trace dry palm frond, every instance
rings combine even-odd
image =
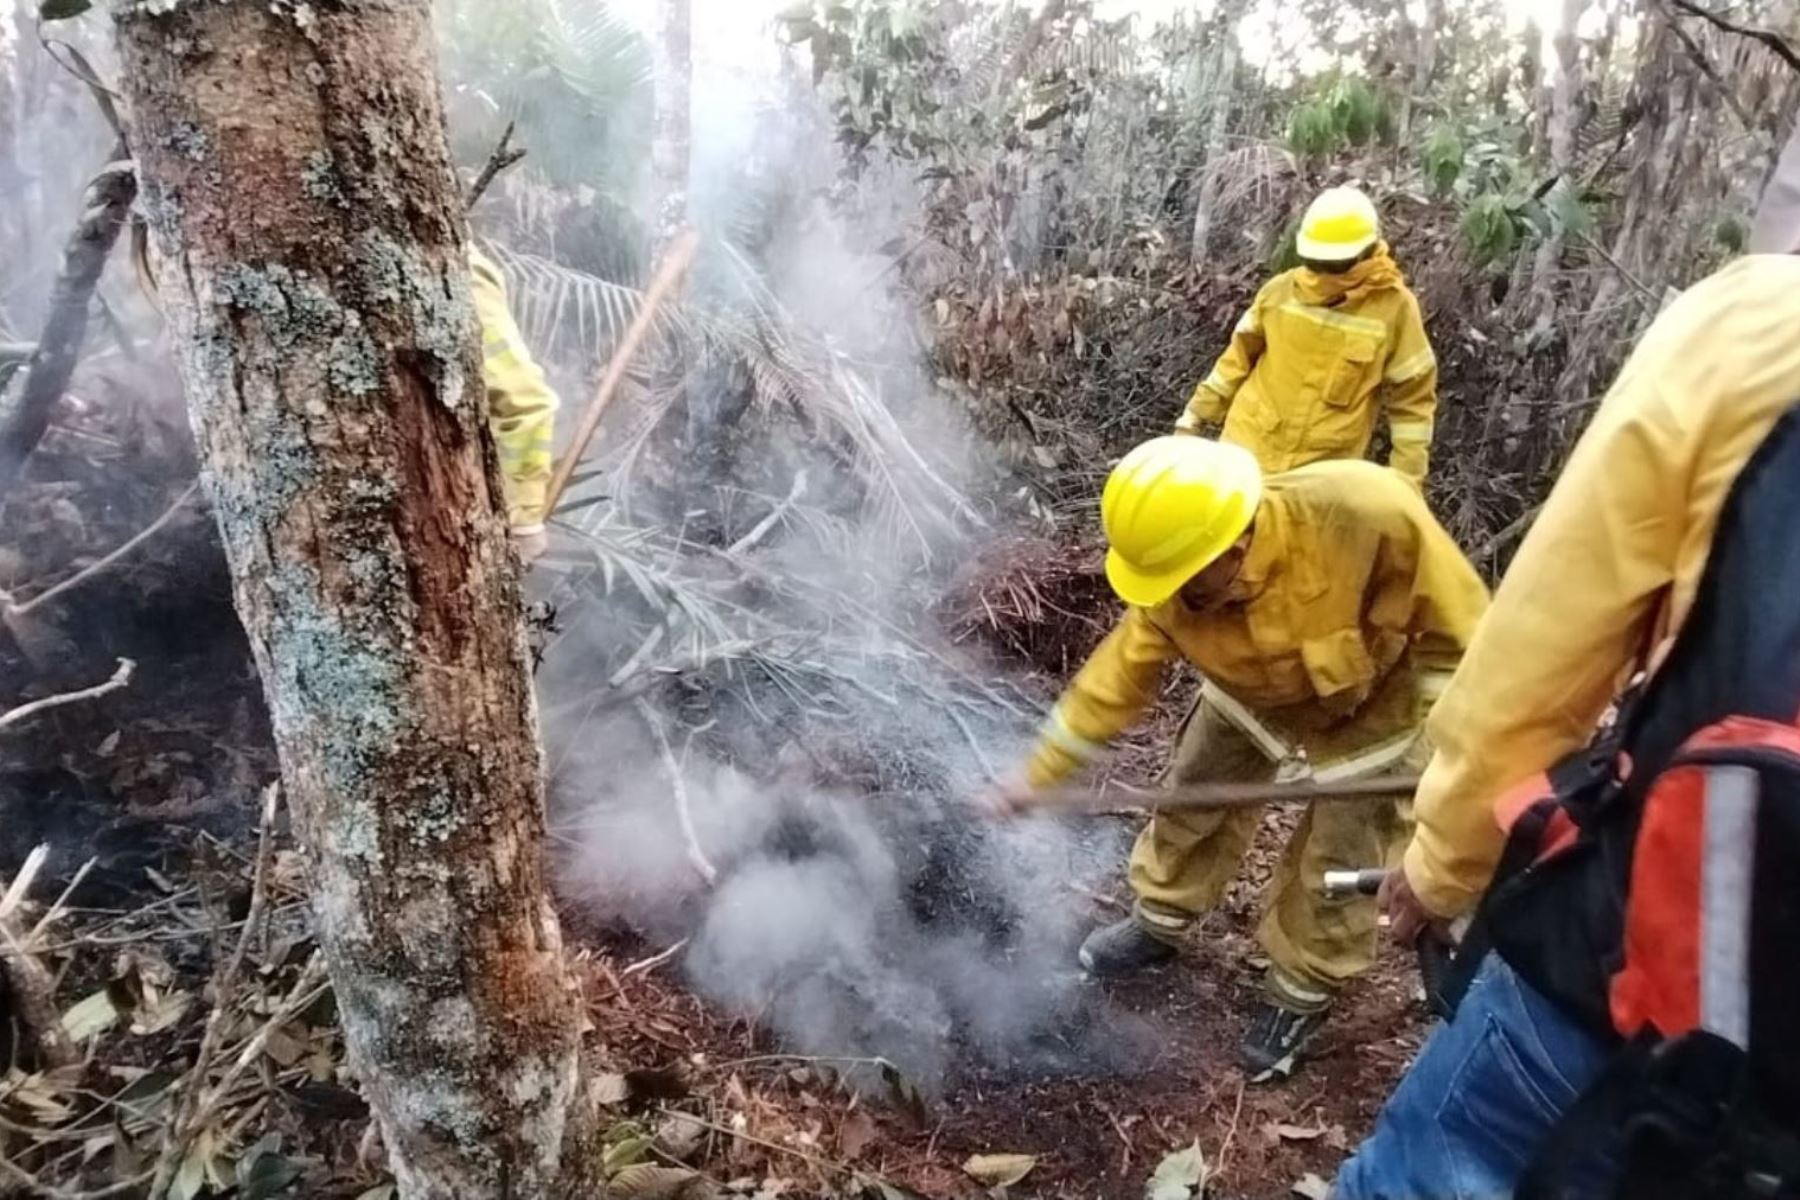
[[[1202,167],[1200,182],[1203,193],[1211,197],[1214,224],[1225,224],[1235,215],[1267,210],[1282,194],[1284,185],[1298,178],[1298,167],[1294,158],[1285,148],[1269,142],[1253,141],[1214,157]]]
[[[741,365],[750,381],[757,409],[766,415],[791,414],[864,484],[868,512],[883,529],[903,531],[925,552],[959,522],[981,523],[968,501],[916,447],[874,385],[843,353],[801,332],[796,321],[752,265],[729,243],[714,243],[717,263],[726,269],[722,285],[732,292],[733,308],[721,309],[688,303],[667,306],[658,317],[665,340],[682,344],[689,361],[730,361]],[[509,275],[522,328],[540,344],[567,345],[572,337],[587,362],[601,358],[642,301],[638,291],[495,245],[494,256]],[[615,438],[614,485],[625,491],[655,429],[670,410],[678,393],[648,393],[629,432]]]
[[[640,290],[489,241],[484,247],[500,266],[506,278],[510,303],[522,333],[530,344],[575,351],[589,362],[603,361],[641,307],[643,294]],[[652,328],[660,336],[689,331],[689,318],[680,304],[667,304],[657,312]]]

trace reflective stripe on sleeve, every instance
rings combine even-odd
[[[1430,444],[1434,430],[1434,422],[1427,420],[1401,420],[1390,422],[1390,434],[1392,442],[1400,444]]]
[[[1084,737],[1074,731],[1064,714],[1063,708],[1060,702],[1051,712],[1039,731],[1041,739],[1078,763],[1087,763],[1106,751],[1105,744]]]
[[[1427,348],[1403,360],[1390,363],[1384,376],[1385,382],[1397,384],[1416,378],[1437,365],[1434,350]]]

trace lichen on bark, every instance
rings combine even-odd
[[[135,0],[112,10],[160,282],[236,594],[269,699],[282,767],[310,870],[316,918],[351,1053],[406,1197],[456,1198],[585,1194],[592,1126],[579,1084],[581,1004],[544,886],[541,770],[514,563],[507,547],[493,449],[488,443],[461,211],[439,111],[428,0],[269,4],[268,0]]]

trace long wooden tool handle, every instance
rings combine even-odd
[[[1117,788],[1106,792],[1058,790],[1039,797],[1045,811],[1100,812],[1128,806],[1169,810],[1213,810],[1252,807],[1268,803],[1297,803],[1321,800],[1412,795],[1421,780],[1417,775],[1376,777],[1338,782],[1248,783],[1193,784],[1164,789]]]
[[[646,291],[643,301],[610,360],[582,417],[567,451],[555,468],[547,493],[546,514],[554,512],[576,467],[584,455],[601,419],[623,380],[632,358],[648,335],[658,308],[681,281],[695,254],[699,241],[699,233],[687,229],[671,245]]]

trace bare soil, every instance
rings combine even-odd
[[[1030,1077],[994,1063],[964,1068],[949,1081],[945,1094],[911,1113],[892,1096],[852,1088],[856,1066],[786,1056],[753,1022],[714,1011],[680,988],[677,961],[637,970],[653,950],[616,937],[594,946],[595,1012],[603,1050],[616,1069],[682,1081],[669,1109],[694,1112],[722,1132],[688,1161],[720,1178],[790,1179],[798,1194],[877,1179],[929,1197],[984,1194],[962,1166],[974,1154],[1028,1154],[1037,1164],[1010,1194],[1052,1197],[1138,1197],[1162,1157],[1198,1142],[1211,1169],[1209,1197],[1253,1200],[1285,1196],[1310,1174],[1326,1182],[1371,1125],[1377,1110],[1422,1041],[1427,1023],[1412,961],[1386,950],[1376,971],[1343,996],[1313,1058],[1288,1082],[1249,1085],[1233,1059],[1261,985],[1254,933],[1257,891],[1290,821],[1272,816],[1225,906],[1197,930],[1180,960],[1126,982],[1091,983],[1117,1028],[1149,1033],[1148,1053],[1131,1072],[1098,1076]],[[1114,919],[1124,906],[1116,896],[1095,903],[1095,921]]]

